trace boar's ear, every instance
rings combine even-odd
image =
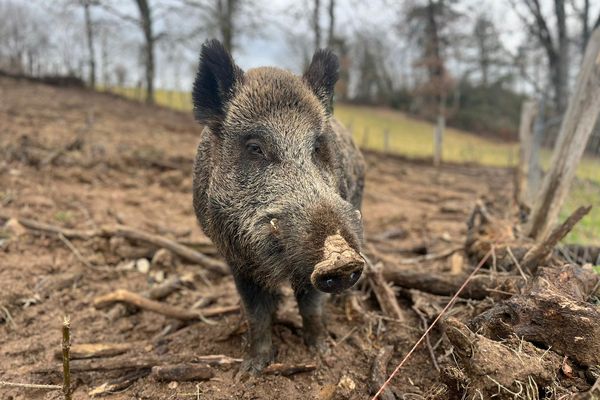
[[[328,50],[322,49],[316,51],[308,68],[303,76],[304,81],[309,85],[312,90],[322,103],[328,113],[332,112],[332,105],[335,83],[337,82],[339,73],[339,62],[337,56]]]
[[[240,83],[243,78],[243,72],[234,62],[230,54],[219,41],[214,39],[206,42],[202,45],[198,71],[193,86],[192,96],[195,118],[200,122],[209,126],[213,132],[218,134],[222,123],[225,117],[227,104],[233,96],[236,84]]]

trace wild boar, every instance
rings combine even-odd
[[[338,293],[354,285],[361,275],[364,264],[361,254],[362,226],[360,210],[364,185],[364,159],[349,134],[332,116],[333,95],[339,67],[337,56],[326,50],[317,51],[303,77],[281,69],[264,67],[242,71],[219,41],[213,40],[203,44],[197,75],[193,87],[193,102],[195,118],[204,125],[193,170],[193,206],[199,223],[229,264],[249,322],[249,350],[240,371],[257,373],[273,360],[271,326],[280,295],[278,289],[282,283],[289,282],[294,291],[303,323],[303,336],[306,344],[321,351],[327,351],[325,326],[322,317],[322,293]]]

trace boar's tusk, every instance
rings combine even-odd
[[[318,277],[335,272],[340,274],[351,273],[364,266],[364,260],[357,251],[356,252],[338,232],[337,234],[328,236],[325,240],[324,247],[324,253],[323,260],[316,264],[313,272],[311,275],[311,282],[315,285]]]
[[[270,222],[271,233],[275,235],[278,235],[280,232],[279,223],[277,218],[273,218]]]

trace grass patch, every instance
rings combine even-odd
[[[351,130],[356,141],[363,148],[384,151],[384,132],[389,131],[388,151],[414,158],[427,158],[432,157],[434,127],[431,123],[413,118],[394,110],[345,104],[336,104],[334,114],[339,120]],[[564,219],[579,206],[589,204],[594,206],[590,212],[564,240],[570,243],[593,245],[600,245],[600,158],[584,157],[577,169],[577,180],[574,184],[566,204],[560,217]],[[443,150],[443,161],[478,164],[487,166],[512,167],[516,165],[518,154],[518,144],[498,141],[478,136],[453,128],[446,128]],[[155,95],[157,104],[183,111],[190,111],[192,107],[191,93],[166,90],[156,90]],[[132,88],[113,88],[112,92],[143,101],[143,91]],[[551,160],[551,150],[543,149],[541,156],[542,168],[548,168]]]

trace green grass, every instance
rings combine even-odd
[[[389,131],[388,151],[414,158],[432,157],[434,127],[431,123],[413,118],[393,110],[336,103],[334,115],[352,131],[357,144],[368,149],[384,150],[384,132]],[[561,220],[565,218],[580,205],[593,204],[592,210],[574,229],[566,238],[566,242],[593,245],[600,245],[600,158],[584,157],[577,170],[577,180],[573,185],[570,195],[561,215]],[[457,129],[446,128],[443,147],[443,160],[448,162],[469,163],[489,166],[510,167],[516,165],[518,154],[518,143],[508,143],[478,136]],[[157,90],[155,95],[157,104],[184,111],[192,110],[191,94],[177,91]],[[143,93],[132,88],[119,88],[112,91],[128,97],[143,100]],[[549,166],[551,158],[551,150],[543,149],[541,156],[541,163],[544,169]]]

